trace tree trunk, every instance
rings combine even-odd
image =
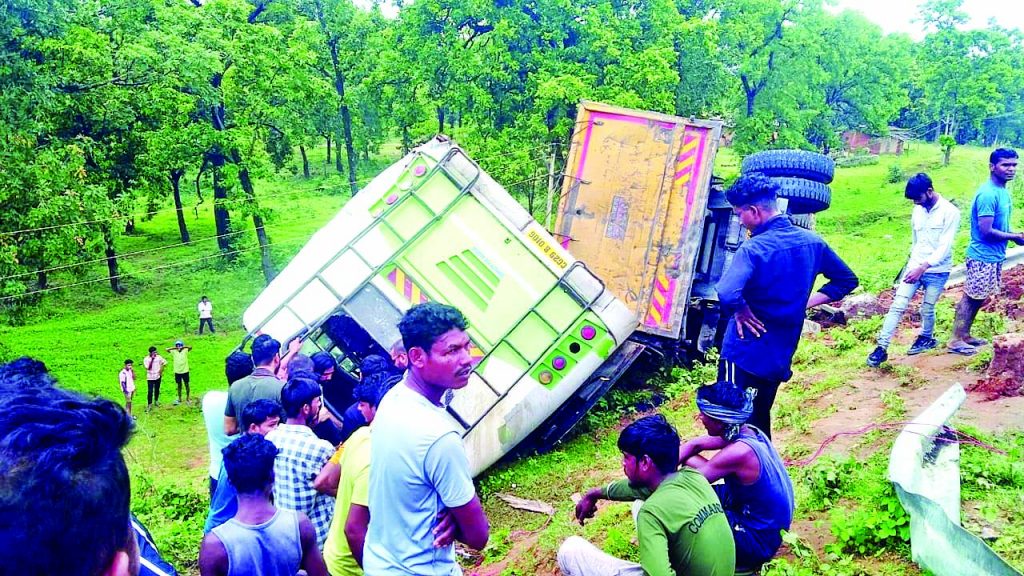
[[[125,222],[125,228],[124,230],[125,234],[133,234],[135,230],[135,223],[133,217],[128,217]]]
[[[303,172],[304,178],[309,179],[310,177],[310,170],[309,163],[306,151],[304,146],[300,145],[299,148],[302,159],[303,165]]]
[[[209,163],[213,171],[214,207],[214,213],[218,247],[228,260],[233,259],[230,215],[224,204],[227,200],[227,189],[223,181],[223,168],[225,164],[225,158],[219,147],[215,146],[208,154]]]
[[[351,118],[349,109],[347,105],[341,104],[341,111],[345,141],[345,145],[348,168],[348,177],[351,193],[354,196],[358,191],[358,185],[356,179],[357,158],[353,143]]]
[[[183,244],[190,244],[190,236],[186,225],[180,191],[180,178],[185,174],[185,169],[172,169],[169,174],[169,179],[172,185],[173,197],[175,205],[177,221],[179,229],[180,237]]]
[[[103,234],[105,245],[105,255],[108,268],[108,275],[111,288],[115,293],[122,294],[124,290],[120,282],[119,268],[114,243],[114,239],[109,226],[104,226],[103,230]]]
[[[411,150],[412,144],[411,137],[409,133],[409,129],[408,125],[403,125],[402,130],[402,156],[406,155]]]
[[[45,290],[48,286],[48,278],[46,270],[39,270],[37,273],[37,290]]]
[[[326,135],[326,163],[329,164],[331,163],[331,139],[330,135]]]
[[[444,134],[445,118],[445,111],[443,107],[439,106],[436,108],[436,112],[438,123],[438,134]]]
[[[335,164],[336,172],[343,175],[345,171],[342,160],[342,155],[339,147],[335,151]],[[340,141],[340,138],[336,138],[336,142]]]
[[[239,169],[238,176],[241,186],[251,205],[253,222],[256,233],[261,255],[261,264],[267,285],[271,282],[276,275],[271,259],[268,239],[253,185],[247,169],[243,167],[239,150],[233,149],[231,153],[231,160]]]

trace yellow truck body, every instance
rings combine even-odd
[[[584,263],[635,313],[639,331],[676,340],[684,329],[694,275],[701,254],[713,164],[722,130],[722,122],[690,119],[584,101],[579,108],[575,131],[567,161],[554,231],[563,246]]]

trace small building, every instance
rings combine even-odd
[[[875,155],[889,154],[898,155],[902,154],[906,142],[910,140],[910,131],[898,128],[890,127],[888,135],[884,136],[871,135],[861,131],[849,130],[843,133],[842,136],[846,149],[851,152],[864,149]]]

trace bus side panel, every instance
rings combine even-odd
[[[556,227],[560,237],[575,257],[583,261],[605,281],[609,289],[638,315],[640,331],[678,339],[684,323],[707,203],[711,171],[721,129],[721,122],[693,120],[587,102],[581,105],[577,123],[578,132],[573,140]]]

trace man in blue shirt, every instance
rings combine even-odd
[[[858,285],[858,279],[850,269],[817,234],[793,225],[788,216],[779,212],[776,204],[778,185],[764,175],[755,173],[741,176],[725,194],[741,222],[751,233],[751,237],[742,243],[716,287],[723,310],[732,314],[725,333],[722,347],[719,379],[733,382],[742,389],[755,388],[754,410],[749,422],[770,437],[770,412],[779,384],[792,378],[791,362],[799,341],[807,308],[842,299]],[[830,281],[812,294],[815,280],[820,273]]]
[[[1008,240],[1020,245],[1024,243],[1024,233],[1010,232],[1012,201],[1005,185],[1015,177],[1018,155],[1015,150],[999,148],[990,153],[990,178],[979,187],[972,202],[970,225],[971,229],[971,239],[966,252],[966,276],[963,295],[957,307],[952,337],[948,344],[949,352],[965,355],[976,354],[976,347],[986,344],[984,340],[970,336],[970,331],[977,314],[989,297],[999,293],[1001,278],[1001,267],[1004,260]]]

